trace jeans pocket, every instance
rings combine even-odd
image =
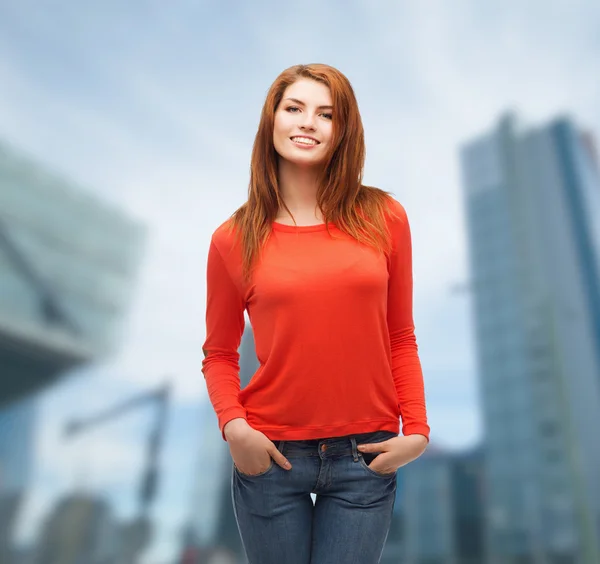
[[[235,470],[238,475],[244,478],[250,478],[250,479],[264,476],[270,472],[274,467],[274,460],[275,459],[271,458],[268,468],[261,472],[257,474],[246,474],[240,471],[237,466],[233,464]]]
[[[375,476],[381,478],[391,478],[395,476],[396,472],[384,474],[377,472],[368,466],[378,457],[378,453],[361,453],[359,450],[358,455],[360,464],[366,471]],[[377,431],[365,436],[361,437],[360,441],[357,441],[357,445],[364,444],[374,444],[383,442],[398,435],[389,431]]]
[[[395,476],[396,472],[385,474],[379,473],[368,466],[379,455],[372,453],[360,453],[359,451],[358,456],[360,465],[368,472],[373,475],[379,478],[391,478]]]

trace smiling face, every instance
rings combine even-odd
[[[332,139],[332,104],[330,90],[325,84],[309,79],[302,78],[298,80],[286,88],[281,101],[275,113],[273,135],[273,141],[274,147],[280,158],[299,166],[313,166],[321,164],[325,158]]]

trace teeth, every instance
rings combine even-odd
[[[309,145],[315,145],[318,143],[317,142],[311,139],[304,138],[300,137],[294,137],[291,139],[295,142],[301,143]]]

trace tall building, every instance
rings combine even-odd
[[[25,400],[0,409],[0,562],[11,562],[13,528],[18,516],[18,512],[32,473],[34,460],[34,432],[36,420],[36,406],[34,401]]]
[[[461,153],[468,231],[476,340],[486,447],[485,467],[488,499],[486,522],[486,541],[489,563],[559,563],[598,564],[600,558],[600,442],[597,437],[600,424],[600,181],[597,161],[589,141],[568,118],[560,118],[544,126],[528,129],[521,126],[511,114],[503,117],[492,131],[464,145]]]
[[[485,449],[482,445],[452,455],[451,477],[453,501],[453,531],[455,552],[459,564],[480,564],[484,557],[484,515],[487,491],[484,471]]]
[[[3,369],[0,387],[0,406],[51,384],[69,369],[113,351],[119,337],[123,311],[129,306],[141,256],[146,229],[123,213],[7,145],[0,142],[0,365]]]
[[[35,564],[68,564],[114,562],[118,562],[118,528],[110,507],[105,500],[81,493],[68,495],[59,501],[43,526],[35,560]]]
[[[481,564],[484,558],[482,521],[484,508],[483,473],[483,453],[480,447],[463,452],[454,453],[440,449],[432,445],[421,457],[399,471],[405,476],[405,508],[404,555],[396,560],[412,564]]]
[[[21,491],[28,484],[33,468],[33,443],[37,411],[35,401],[26,399],[0,409],[0,494],[8,492]]]
[[[65,376],[67,371],[114,352],[121,336],[121,324],[131,299],[145,239],[145,228],[121,212],[6,144],[0,143],[0,530],[0,551],[7,552],[8,532],[13,526],[22,496],[27,486],[34,435],[35,402],[30,397]]]

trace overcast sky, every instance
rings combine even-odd
[[[166,476],[156,510],[162,531],[146,562],[159,562],[174,551],[177,529],[191,509],[187,503],[198,452],[197,404],[207,398],[200,368],[204,335],[205,265],[210,235],[246,198],[250,152],[266,91],[279,72],[296,63],[323,62],[338,67],[353,83],[365,126],[367,145],[365,182],[393,192],[407,210],[413,233],[416,329],[424,371],[432,442],[451,448],[467,447],[480,439],[481,427],[468,295],[451,293],[452,286],[468,279],[466,241],[458,156],[461,143],[493,127],[500,114],[510,108],[534,126],[564,112],[598,135],[600,131],[600,4],[591,0],[505,2],[379,1],[278,2],[106,1],[87,5],[65,0],[51,3],[0,1],[0,136],[87,188],[120,205],[149,226],[148,246],[126,339],[118,356],[83,378],[75,378],[47,394],[42,400],[37,472],[21,535],[28,538],[51,500],[75,484],[103,488],[118,501],[119,513],[129,516],[134,509],[136,481],[144,458],[141,443],[151,413],[139,413],[72,446],[60,441],[58,430],[67,415],[96,409],[173,376],[176,398],[167,444]]]

